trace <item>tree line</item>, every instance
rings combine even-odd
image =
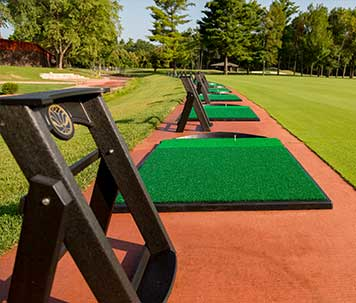
[[[297,5],[291,0],[274,0],[268,8],[263,7],[255,0],[212,0],[207,2],[195,29],[181,30],[182,26],[189,22],[188,8],[195,4],[187,0],[154,0],[154,5],[147,8],[153,20],[149,41],[128,39],[127,43],[119,38],[121,32],[120,15],[122,7],[118,0],[58,0],[0,0],[0,27],[12,22],[15,32],[10,38],[25,41],[36,42],[56,55],[58,66],[62,68],[64,64],[83,67],[90,67],[99,65],[125,67],[151,67],[156,69],[160,67],[195,69],[209,68],[212,63],[224,62],[224,71],[228,72],[228,62],[235,62],[248,73],[252,70],[260,70],[264,73],[267,68],[275,68],[278,74],[281,69],[288,69],[301,74],[354,77],[356,47],[356,9],[336,8],[329,11],[324,5],[309,5],[306,11],[300,11]]]
[[[263,7],[255,0],[213,0],[207,2],[203,11],[203,17],[198,22],[198,27],[191,31],[195,37],[189,36],[195,48],[188,48],[190,52],[184,49],[184,33],[178,34],[177,25],[182,24],[186,21],[184,13],[192,3],[186,0],[175,1],[155,0],[156,6],[151,8],[152,16],[155,20],[153,34],[150,38],[155,41],[159,41],[166,49],[170,49],[172,54],[170,60],[172,67],[178,66],[185,67],[188,62],[193,69],[209,68],[210,64],[220,61],[224,61],[224,70],[227,74],[229,60],[233,61],[248,73],[252,70],[261,70],[265,72],[266,68],[275,68],[279,75],[281,69],[292,70],[296,73],[323,76],[340,76],[345,77],[347,73],[352,78],[355,72],[356,38],[356,9],[335,8],[330,11],[322,4],[314,5],[310,4],[305,12],[300,11],[298,6],[291,0],[274,0],[268,8]],[[179,50],[191,57],[184,64],[179,61]],[[174,47],[176,41],[179,48]]]

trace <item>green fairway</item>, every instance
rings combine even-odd
[[[104,96],[119,128],[130,148],[132,148],[139,142],[145,138],[165,117],[177,104],[183,100],[184,94],[183,90],[178,79],[168,77],[160,75],[152,75],[130,81],[129,87],[119,91],[115,94]],[[26,193],[27,189],[27,183],[4,142],[0,136],[0,151],[1,157],[0,168],[0,254],[15,244],[18,238],[21,224],[21,220],[17,210],[20,197]],[[87,129],[83,127],[76,127],[76,134],[73,139],[67,142],[59,141],[59,146],[64,153],[68,163],[72,163],[85,155],[94,148],[94,143]],[[78,176],[78,180],[82,187],[86,187],[91,182],[95,176],[95,167],[91,166]]]
[[[352,184],[356,187],[356,171],[355,167],[356,157],[356,80],[327,78],[260,76],[209,76],[209,80],[221,82],[228,86],[232,87],[267,110],[273,117],[292,133],[299,138]]]
[[[226,121],[232,121],[236,120],[243,121],[255,121],[260,120],[250,107],[246,106],[234,106],[228,105],[224,106],[214,105],[204,105],[204,109],[209,119],[213,121],[219,121],[217,120]],[[189,120],[197,120],[197,116],[193,108],[189,116]]]
[[[328,199],[281,143],[278,139],[262,138],[232,139],[176,139],[163,141],[148,158],[140,169],[140,173],[155,203],[186,203],[203,202],[207,203],[224,202],[242,202],[299,201],[324,201]]]

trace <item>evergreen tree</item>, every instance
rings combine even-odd
[[[185,39],[184,35],[179,30],[179,26],[189,22],[188,17],[184,12],[189,8],[187,7],[195,5],[187,0],[154,0],[155,5],[147,8],[151,11],[151,16],[154,20],[152,29],[151,30],[152,35],[149,37],[151,41],[159,42],[162,46],[164,59],[173,65],[173,69],[175,70],[177,66],[177,62],[181,56],[181,45]]]
[[[270,65],[274,65],[278,63],[279,52],[282,47],[282,40],[284,31],[286,24],[286,15],[281,5],[275,0],[270,6],[269,10],[265,18],[265,59],[266,63]],[[265,64],[263,64],[263,74],[265,71]]]
[[[350,54],[346,46],[347,46],[348,34],[349,36],[348,30],[349,26],[348,25],[350,18],[349,19],[350,14],[350,10],[342,8],[335,8],[330,12],[329,19],[329,24],[333,39],[333,52],[336,59],[336,64],[335,68],[336,68],[335,76],[338,77],[342,61],[348,63],[350,60]],[[346,69],[344,66],[344,72]]]
[[[289,0],[276,0],[276,1],[283,11],[284,12],[285,20],[284,24],[285,24],[283,31],[282,40],[282,46],[278,53],[278,68],[277,72],[279,76],[280,70],[280,66],[282,58],[283,55],[288,58],[288,63],[290,60],[290,53],[288,52],[284,52],[285,49],[288,49],[288,45],[286,44],[290,43],[291,36],[290,25],[291,20],[292,16],[296,14],[298,12],[299,8],[293,1]],[[288,69],[289,67],[289,63],[288,64]]]
[[[290,30],[290,43],[285,45],[289,47],[288,51],[294,55],[294,59],[293,70],[295,76],[298,66],[298,61],[299,59],[301,75],[303,76],[304,65],[305,35],[305,13],[302,13],[295,18],[288,29]]]
[[[345,45],[343,53],[343,58],[344,70],[343,75],[345,75],[346,71],[346,66],[349,65],[350,67],[349,77],[353,79],[355,71],[356,45],[356,9],[350,10],[352,9],[347,9],[349,10],[346,10],[343,17],[345,21],[344,21],[346,25],[345,40]]]
[[[323,74],[324,60],[328,57],[331,52],[332,40],[331,32],[329,30],[328,16],[328,12],[327,8],[321,5],[314,6],[310,5],[307,12],[305,20],[305,32],[306,30],[305,38],[306,46],[308,50],[308,54],[310,66],[310,74],[313,75],[315,65],[319,64],[321,70],[319,74]]]
[[[205,15],[199,23],[203,42],[207,48],[217,51],[224,60],[224,71],[226,75],[228,71],[228,63],[229,57],[235,57],[239,60],[243,61],[249,59],[250,54],[249,47],[251,46],[253,37],[259,23],[256,19],[256,12],[252,10],[260,7],[255,0],[247,4],[245,0],[213,0],[206,3],[203,13]]]

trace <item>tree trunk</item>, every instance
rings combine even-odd
[[[297,63],[297,55],[295,55],[295,57],[293,69],[293,75],[295,76],[296,75]]]
[[[62,51],[59,55],[59,59],[58,66],[59,69],[63,69],[63,66],[64,54]]]
[[[341,56],[339,54],[338,59],[338,60],[337,64],[335,77],[338,78],[338,76],[340,65]]]
[[[321,66],[320,77],[323,77],[324,69],[324,65]]]
[[[355,58],[353,54],[350,65],[350,71],[349,75],[350,79],[353,79],[354,77],[354,72],[355,68],[354,70],[355,64]]]
[[[312,63],[310,69],[310,76],[313,76],[314,67],[314,63]]]
[[[263,73],[261,74],[265,75],[265,60],[263,60]]]
[[[345,78],[347,68],[347,64],[345,62],[343,70],[342,78]]]
[[[280,57],[278,57],[278,61],[277,72],[278,77],[280,74],[280,66],[281,62]]]
[[[176,61],[173,61],[173,72],[176,76],[176,72],[177,66],[176,65]]]
[[[224,60],[224,74],[227,75],[228,75],[228,57],[229,56],[225,55]]]
[[[327,75],[328,77],[329,79],[332,73],[332,69],[330,66],[328,69],[328,75]]]

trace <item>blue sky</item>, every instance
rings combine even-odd
[[[124,7],[124,8],[121,14],[121,23],[123,27],[122,37],[126,40],[130,37],[134,39],[147,39],[147,37],[150,33],[149,30],[153,24],[149,12],[146,7],[154,4],[154,0],[120,0],[120,2]],[[315,4],[320,3],[330,8],[342,6],[343,7],[356,7],[355,0],[295,0],[295,1],[303,11],[311,3]],[[189,11],[191,22],[184,26],[184,28],[196,26],[196,20],[201,19],[201,11],[208,0],[190,0],[196,4],[195,7],[191,7]],[[12,31],[11,27],[8,29],[1,29],[1,34],[6,38]],[[258,0],[263,6],[269,6],[272,0]]]

